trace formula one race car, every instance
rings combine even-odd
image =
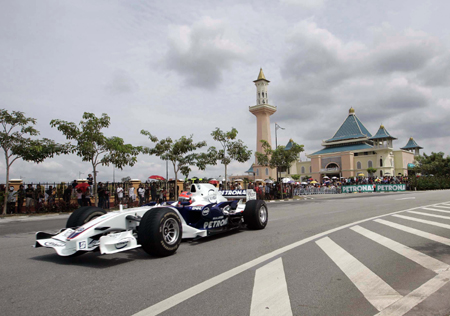
[[[253,230],[264,229],[268,221],[268,209],[264,201],[256,200],[256,193],[252,190],[234,190],[220,191],[211,184],[192,184],[190,192],[182,192],[177,202],[167,202],[164,206],[148,204],[144,206],[116,211],[106,213],[103,209],[95,207],[82,207],[73,212],[69,217],[65,228],[54,234],[42,232],[36,233],[35,247],[45,247],[52,248],[61,256],[76,256],[89,251],[100,250],[101,254],[112,254],[140,247],[149,254],[156,256],[166,256],[174,254],[178,248],[182,239],[192,239],[204,237],[213,234],[245,227]]]

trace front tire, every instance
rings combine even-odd
[[[247,201],[243,216],[244,217],[244,221],[249,229],[256,230],[260,230],[265,228],[268,222],[268,210],[267,206],[265,202],[261,200],[251,200]]]
[[[182,224],[179,216],[173,209],[165,207],[154,208],[145,213],[140,222],[138,233],[138,240],[145,252],[154,256],[165,257],[173,254],[177,251],[182,239]]]
[[[89,206],[85,206],[78,209],[73,212],[68,219],[66,224],[66,228],[70,228],[77,227],[81,226],[95,218],[103,215],[106,214],[106,211],[100,208],[96,207]]]

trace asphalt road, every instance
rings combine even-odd
[[[242,230],[202,239],[195,242],[183,242],[175,255],[167,258],[152,258],[140,249],[113,255],[91,253],[75,258],[58,257],[53,250],[44,248],[34,249],[34,233],[39,230],[53,231],[65,226],[67,216],[52,216],[36,218],[0,219],[0,309],[2,315],[135,315],[221,315],[378,315],[450,315],[450,199],[450,191],[433,191],[396,194],[354,194],[334,196],[319,196],[307,200],[269,203],[269,223],[265,230],[257,231]]]

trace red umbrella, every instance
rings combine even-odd
[[[84,192],[89,188],[89,184],[87,183],[80,183],[74,188],[79,189],[83,192]]]
[[[209,183],[212,184],[219,184],[219,181],[214,179],[212,180],[210,180]]]
[[[150,179],[163,181],[166,179],[162,177],[157,175],[153,175],[148,178]]]

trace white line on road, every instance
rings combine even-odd
[[[433,278],[428,281],[418,288],[391,305],[376,315],[377,316],[400,316],[405,314],[409,311],[414,307],[419,304],[427,298],[445,285],[450,281],[450,271],[447,271],[437,275]]]
[[[408,197],[404,198],[396,199],[397,200],[404,200],[415,199],[415,197]]]
[[[354,257],[338,245],[328,237],[325,237],[315,242],[345,274],[371,304],[372,304],[379,312],[401,298],[403,296],[390,286],[377,275]]]
[[[398,242],[371,231],[367,229],[360,226],[356,226],[349,228],[352,230],[397,253],[436,273],[439,273],[445,271],[449,268],[449,265],[418,251],[411,248]]]
[[[399,224],[381,219],[376,219],[375,222],[389,226],[409,233],[437,242],[450,246],[450,239],[440,236],[426,232],[413,228]]]
[[[430,221],[412,217],[401,215],[394,214],[392,216],[409,220],[427,224],[444,228],[449,229],[450,229],[450,225],[437,222],[433,221]]]
[[[448,205],[447,205],[436,204],[431,206],[435,207],[448,208],[450,208],[450,206]]]
[[[450,210],[445,210],[432,208],[424,207],[421,209],[428,210],[439,212],[446,213],[450,213]]]
[[[365,222],[384,217],[407,211],[407,210],[402,210],[361,220],[338,227],[329,230],[290,244],[250,261],[202,282],[194,286],[176,294],[145,309],[135,314],[135,316],[148,316],[157,315],[204,291],[209,289],[249,269],[295,248],[314,240],[340,230]],[[412,210],[420,208],[421,207],[415,207],[408,210]],[[450,225],[446,226],[450,229]]]
[[[280,316],[284,315],[288,316],[293,315],[291,308],[290,302],[284,270],[282,258],[279,258],[256,270],[255,277],[252,299],[251,303],[250,316],[280,315]]]
[[[414,211],[408,211],[406,212],[410,213],[426,216],[439,218],[446,219],[450,219],[450,217],[448,216],[439,215],[427,213]]]

